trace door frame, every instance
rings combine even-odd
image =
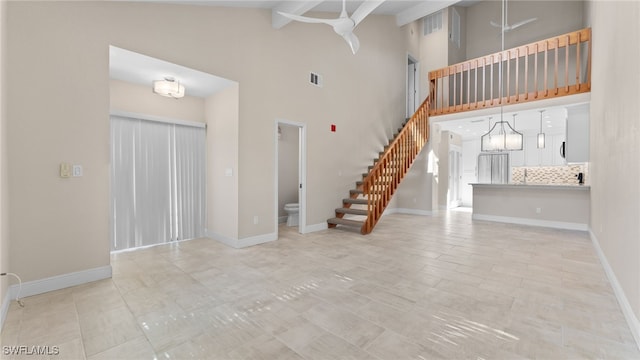
[[[275,119],[274,134],[275,151],[274,184],[274,222],[276,235],[278,234],[279,224],[279,217],[278,215],[279,209],[279,136],[278,129],[279,125],[293,126],[298,128],[298,138],[299,142],[298,153],[298,189],[299,219],[298,232],[302,234],[306,233],[306,210],[307,206],[306,202],[307,196],[306,184],[307,164],[307,125],[303,123],[281,119]]]
[[[447,208],[450,209],[458,207],[462,205],[461,186],[461,182],[463,170],[462,157],[463,152],[461,146],[451,144],[447,155],[449,158],[449,172],[448,176],[449,176],[447,196]],[[457,167],[456,165],[455,169],[451,161],[451,156],[452,152],[456,158],[457,157],[456,161]],[[452,179],[453,175],[458,176],[453,182]],[[453,194],[456,194],[456,198],[453,198]],[[455,184],[455,186],[451,185]],[[455,191],[451,190],[455,189]]]
[[[419,80],[420,78],[419,73],[420,72],[419,61],[415,57],[408,53],[407,56],[407,63],[405,68],[406,96],[405,106],[406,116],[408,118],[412,116],[418,108],[420,104],[420,85]],[[409,79],[411,74],[409,72],[409,65],[412,64],[416,67],[415,68],[413,79],[414,88],[410,90],[410,84]],[[411,96],[410,93],[413,89],[414,94],[414,107],[413,111],[409,111],[409,101]]]

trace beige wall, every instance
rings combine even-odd
[[[7,135],[6,96],[5,86],[6,48],[6,0],[1,0],[0,3],[0,272],[12,271],[9,262],[9,219],[8,207],[9,203],[8,172]],[[9,281],[5,276],[0,281],[0,305],[6,298]],[[1,314],[2,320],[4,320],[4,314]]]
[[[324,223],[345,195],[337,174],[354,182],[404,117],[407,53],[412,43],[409,25],[398,29],[392,16],[370,16],[355,30],[363,45],[355,57],[344,41],[328,28],[317,25],[293,23],[280,30],[271,29],[271,12],[267,10],[123,2],[45,2],[9,2],[8,84],[12,89],[9,99],[9,149],[14,155],[10,164],[11,198],[11,264],[27,281],[107,265],[109,261],[108,231],[109,215],[108,177],[109,169],[109,107],[108,48],[113,45],[240,82],[237,179],[239,191],[237,238],[275,233],[274,164],[274,119],[278,118],[307,123],[308,128],[308,224]],[[61,179],[56,174],[61,161],[84,165],[83,178]],[[310,69],[324,76],[324,88],[318,88],[306,83]],[[338,133],[329,132],[330,123],[338,124]],[[61,78],[65,91],[59,91]]]
[[[214,238],[219,237],[232,241],[238,239],[238,167],[239,87],[237,83],[206,99],[207,139],[207,234]]]
[[[388,207],[419,212],[430,212],[437,208],[437,166],[432,165],[437,163],[438,151],[439,133],[432,128],[428,143],[416,159],[414,164],[397,190],[394,200]],[[422,19],[412,23],[419,40],[414,54],[419,54],[419,72],[420,76],[419,87],[419,99],[421,103],[429,94],[428,72],[446,66],[448,62],[448,48],[449,44],[448,37],[448,9],[443,9],[443,30],[425,36]]]
[[[536,16],[537,20],[505,34],[505,49],[507,49],[580,29],[583,27],[583,1],[508,1],[508,21],[510,25]],[[501,9],[502,3],[498,1],[482,1],[472,6],[467,8],[467,58],[471,59],[500,51],[501,47],[500,29],[490,25],[488,21],[501,22]]]
[[[117,110],[141,114],[152,115],[166,118],[191,121],[196,122],[205,122],[205,114],[204,99],[190,96],[186,96],[180,99],[176,99],[160,96],[153,93],[150,85],[146,86],[110,79],[110,106],[111,110]]]
[[[447,61],[449,65],[455,64],[467,60],[466,54],[467,42],[467,18],[466,20],[467,7],[453,6],[448,9],[448,28],[450,39],[453,29],[453,8],[460,15],[460,47],[452,41],[448,41],[448,57]]]
[[[640,15],[640,2],[634,1],[593,1],[588,3],[593,35],[593,57],[590,125],[591,129],[590,178],[592,187],[591,200],[591,229],[626,296],[637,320],[640,316],[640,219],[640,128],[639,124],[640,104],[640,72],[636,71],[640,57],[640,26],[638,22]]]

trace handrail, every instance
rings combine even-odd
[[[388,147],[369,173],[363,180],[363,193],[367,200],[367,218],[361,228],[361,233],[366,234],[370,233],[381,217],[386,207],[389,203],[398,186],[410,168],[415,159],[427,142],[429,137],[429,125],[428,121],[430,102],[428,96],[418,109]]]
[[[439,115],[500,106],[589,92],[591,87],[591,28],[579,30],[473,59],[429,72],[431,106],[430,115]],[[499,94],[498,74],[501,63],[504,75],[502,99]],[[575,77],[569,74],[575,71]]]

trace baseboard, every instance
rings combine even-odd
[[[419,215],[417,216],[429,216],[433,215],[433,212],[429,210],[414,209],[404,208],[388,208],[383,212],[383,216],[394,214]]]
[[[597,254],[614,291],[614,293],[621,307],[623,313],[637,345],[638,349],[640,349],[640,322],[633,311],[631,306],[615,274],[602,250],[596,237],[592,230],[588,230],[593,244]]]
[[[22,298],[62,289],[112,277],[112,268],[110,264],[102,267],[64,274],[47,278],[26,282],[23,283],[19,296]],[[9,287],[10,300],[14,300],[18,294],[19,284],[14,284]]]
[[[7,291],[6,295],[2,301],[2,303],[0,311],[0,334],[2,331],[3,327],[5,319],[6,319],[9,308],[11,301],[10,293],[11,292]]]
[[[0,310],[0,329],[2,329],[11,301],[15,300],[18,295],[22,298],[62,289],[87,283],[100,280],[107,279],[112,277],[112,269],[111,265],[75,272],[22,283],[22,288],[17,284],[9,285],[7,293],[2,303],[2,307]]]
[[[266,234],[240,239],[235,239],[225,236],[211,232],[207,232],[207,236],[212,239],[220,242],[226,245],[237,249],[244,248],[269,242],[277,240],[277,233],[272,233]]]
[[[509,223],[513,224],[535,226],[569,230],[588,231],[589,229],[588,224],[565,222],[532,219],[526,218],[509,217],[489,215],[473,213],[472,219],[496,222]]]
[[[328,229],[328,223],[326,222],[312,225],[306,225],[303,233],[305,234],[314,232],[321,231]]]

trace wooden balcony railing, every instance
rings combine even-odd
[[[426,99],[381,156],[369,173],[363,180],[363,194],[367,201],[367,218],[361,229],[362,234],[370,233],[381,217],[401,181],[409,170],[415,159],[426,144],[429,138],[429,97]]]
[[[470,60],[433,71],[429,73],[431,106],[429,113],[433,116],[514,104],[582,93],[590,91],[591,81],[591,28],[584,29]],[[502,82],[502,96],[500,96],[500,78]],[[500,76],[500,65],[502,65],[502,76]]]

